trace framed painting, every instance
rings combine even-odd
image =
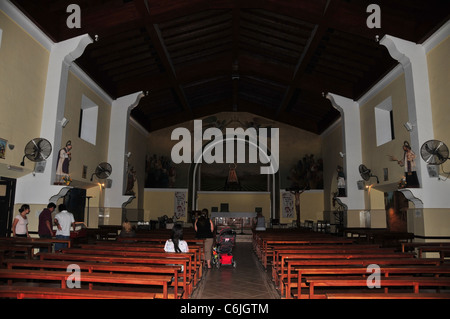
[[[6,153],[7,140],[5,140],[0,138],[0,159],[5,159]]]

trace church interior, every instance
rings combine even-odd
[[[233,1],[79,0],[4,0],[0,6],[0,298],[225,299],[450,299],[450,153],[450,62],[450,2],[443,0],[382,0],[375,4],[362,0]],[[57,237],[59,226],[53,223],[50,239],[41,237],[40,215],[53,203],[51,222],[57,221],[58,207],[73,214],[73,228],[67,238]],[[174,235],[180,224],[190,252],[176,253],[163,251],[164,243]],[[196,228],[205,211],[213,226],[213,248]],[[78,264],[82,289],[68,289],[67,265]],[[17,238],[19,224],[25,219],[27,238]],[[236,254],[220,252],[231,239]],[[125,224],[131,227],[134,237],[126,237]],[[56,244],[67,245],[61,250],[54,249]],[[369,273],[369,264],[379,267]],[[234,237],[225,239],[228,229]]]

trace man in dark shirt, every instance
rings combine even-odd
[[[47,208],[42,211],[39,216],[39,222],[38,233],[40,238],[52,238],[53,233],[52,230],[52,214],[56,207],[57,206],[53,203],[48,203]],[[42,248],[41,247],[40,252],[46,252],[49,250],[46,248]]]

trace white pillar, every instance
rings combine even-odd
[[[144,94],[141,92],[119,98],[112,103],[109,136],[108,161],[112,167],[112,172],[110,176],[112,180],[112,184],[111,188],[105,189],[105,207],[112,208],[121,208],[123,203],[129,200],[130,196],[124,196],[126,185],[125,156],[127,149],[126,150],[130,114],[132,109],[137,106]]]
[[[63,118],[65,105],[68,74],[70,67],[74,60],[81,56],[87,46],[93,42],[89,35],[85,34],[53,45],[50,54],[44,100],[40,137],[45,138],[52,144],[52,153],[47,160],[46,167],[44,173],[34,174],[29,174],[17,180],[15,203],[22,203],[46,204],[54,194],[58,194],[63,186],[58,186],[54,185],[57,158],[59,149],[61,145],[62,127],[59,121]]]
[[[359,190],[357,186],[357,181],[361,180],[358,167],[362,162],[360,113],[359,104],[351,99],[334,94],[328,93],[325,97],[330,100],[334,108],[335,108],[340,112],[342,117],[343,137],[343,153],[345,153],[344,160],[344,168],[346,176],[347,197],[342,197],[340,198],[343,203],[347,205],[348,210],[358,210],[362,211],[365,209],[364,192],[363,190]]]
[[[410,135],[411,147],[417,156],[416,161],[416,169],[420,184],[421,189],[408,189],[413,195],[423,203],[423,208],[446,208],[450,207],[450,181],[445,182],[441,181],[436,178],[430,178],[427,172],[427,164],[420,156],[420,147],[427,141],[434,138],[434,134],[430,93],[427,59],[425,48],[421,45],[388,35],[387,35],[379,42],[387,48],[391,56],[401,64],[404,70],[407,96],[409,122],[414,125]]]

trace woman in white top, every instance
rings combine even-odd
[[[184,253],[189,252],[188,244],[187,243],[183,238],[183,229],[181,225],[179,224],[175,224],[172,229],[172,232],[171,239],[167,240],[164,248],[165,252],[169,252]]]
[[[29,237],[28,230],[28,223],[27,214],[29,214],[30,210],[30,206],[27,204],[23,204],[19,210],[19,214],[14,218],[13,225],[12,224],[13,237]]]

